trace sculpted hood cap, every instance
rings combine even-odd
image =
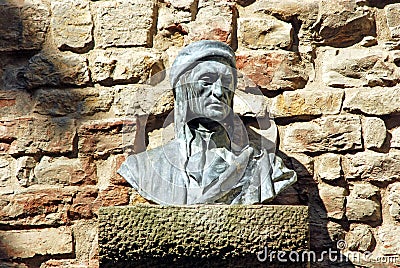
[[[213,57],[220,57],[224,59],[232,68],[236,69],[236,60],[234,52],[231,47],[224,43],[219,41],[207,40],[204,40],[196,42],[190,44],[181,50],[172,65],[170,72],[170,81],[173,88],[179,79],[180,76],[188,70],[194,67],[198,63],[206,58]]]

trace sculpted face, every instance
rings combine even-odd
[[[190,78],[191,84],[191,90],[189,90],[189,108],[194,115],[216,121],[222,121],[229,115],[232,105],[232,101],[234,93],[234,75],[230,66],[217,61],[206,61],[198,64],[192,69]]]

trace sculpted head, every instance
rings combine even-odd
[[[216,41],[200,41],[191,44],[183,49],[177,57],[172,67],[170,76],[172,85],[178,102],[180,101],[187,101],[187,108],[189,113],[195,118],[202,118],[219,122],[224,120],[232,111],[234,91],[236,87],[237,80],[235,66],[236,65],[234,53],[230,47],[223,43]],[[180,100],[177,98],[187,98],[184,100]]]

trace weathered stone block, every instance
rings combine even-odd
[[[347,248],[350,250],[362,252],[373,250],[372,249],[375,242],[374,236],[372,232],[370,227],[366,225],[352,225],[350,230],[346,235]]]
[[[110,186],[106,188],[99,191],[99,194],[95,201],[95,212],[97,215],[99,207],[108,206],[121,206],[128,205],[130,200],[130,195],[132,188],[130,185],[128,186]]]
[[[125,160],[125,155],[111,155],[105,160],[98,160],[96,163],[96,167],[98,180],[98,184],[99,190],[103,190],[107,189],[111,185],[125,185],[125,186],[129,185],[125,179],[120,175],[117,172],[121,165]]]
[[[139,205],[131,207],[112,207],[100,209],[99,220],[99,255],[101,267],[123,267],[131,265],[178,265],[187,267],[191,266],[212,264],[212,266],[261,264],[257,259],[257,253],[268,247],[268,250],[305,250],[308,246],[308,209],[304,206],[265,206],[261,205],[243,206],[182,206],[178,207],[146,205]],[[299,262],[296,267],[303,266]]]
[[[78,52],[84,52],[89,48],[93,41],[92,31],[93,29],[93,23],[88,0],[82,0],[76,1],[68,0],[66,1],[52,1],[51,4],[52,18],[51,23],[54,41],[59,49],[64,50],[70,50]]]
[[[157,28],[160,32],[160,30],[179,30],[179,24],[189,23],[192,19],[192,18],[195,13],[196,12],[192,13],[191,10],[196,9],[195,5],[195,1],[186,1],[189,3],[182,3],[182,5],[174,3],[180,7],[175,7],[173,3],[169,3],[172,5],[163,6],[159,7],[159,10],[157,22]],[[182,24],[180,27],[184,27]]]
[[[322,80],[326,85],[334,87],[355,87],[368,86],[372,87],[379,86],[394,86],[400,80],[400,73],[397,66],[391,61],[387,60],[388,55],[377,49],[373,48],[346,48],[341,50],[335,49],[324,49],[322,53],[321,60],[322,67],[321,70]]]
[[[75,261],[79,262],[81,265],[85,264],[89,264],[88,267],[95,267],[89,262],[93,261],[94,253],[97,247],[97,222],[89,220],[83,220],[77,222],[72,226],[72,230],[74,239],[75,251],[76,257]],[[64,267],[69,267],[60,263],[58,266],[57,264],[53,266],[49,263],[48,267],[59,267],[57,266]],[[46,266],[40,268],[46,268]]]
[[[16,225],[23,226],[37,226],[44,225],[51,226],[64,224],[68,222],[68,211],[74,197],[79,190],[75,187],[66,187],[62,188],[56,187],[42,187],[38,188],[33,186],[13,194],[5,195],[0,196],[0,218],[0,224],[3,224],[11,226]]]
[[[335,154],[331,153],[327,153],[322,155],[315,158],[314,163],[315,174],[317,179],[318,180],[333,181],[341,178],[342,170],[341,163],[341,159],[340,155]]]
[[[34,230],[0,231],[0,258],[21,258],[23,259],[33,257],[36,255],[48,255],[69,254],[73,254],[73,242],[71,230],[67,227],[60,227],[58,228],[49,228]]]
[[[314,161],[312,157],[305,155],[307,154],[295,153],[291,153],[287,155],[290,157],[290,162],[291,160],[292,167],[295,171],[298,177],[312,177],[314,173]]]
[[[41,264],[40,268],[81,268],[86,267],[91,268],[95,268],[99,267],[98,261],[94,260],[88,263],[89,262],[84,262],[74,259],[51,259],[46,261]],[[9,267],[12,268],[26,268],[24,267]]]
[[[4,51],[19,50],[19,39],[22,34],[20,28],[21,21],[20,14],[20,8],[16,6],[8,4],[7,2],[0,5],[0,22],[3,26],[0,33],[1,38],[0,41],[0,49]]]
[[[153,47],[165,51],[172,47],[178,48],[184,46],[184,36],[188,34],[189,30],[188,24],[196,18],[197,10],[198,0],[180,0],[176,1],[170,1],[164,4],[159,2],[157,22],[157,33],[154,39],[153,43]]]
[[[272,114],[275,118],[296,116],[313,115],[328,115],[337,114],[340,112],[343,96],[343,91],[339,90],[306,90],[298,90],[291,92],[287,91],[277,97],[273,98],[269,108]]]
[[[133,49],[96,50],[94,50],[90,56],[90,68],[92,75],[93,82],[98,82],[103,84],[118,83],[143,83],[147,81],[147,79],[164,69],[163,63],[160,54],[153,50],[133,48]]]
[[[148,133],[148,143],[146,149],[147,150],[153,149],[163,145],[170,141],[172,141],[175,137],[175,132],[173,124],[170,124],[160,129],[155,129],[152,131]]]
[[[293,16],[298,16],[304,23],[311,24],[310,17],[316,17],[318,10],[318,2],[311,0],[307,0],[300,2],[293,0],[280,1],[278,0],[259,0],[248,5],[244,11],[246,16],[249,16],[250,14],[254,14],[254,16],[261,17],[266,15],[264,14],[273,15],[280,18],[285,21],[289,21]]]
[[[380,205],[374,201],[366,199],[362,199],[356,198],[349,196],[347,197],[346,212],[347,220],[352,221],[370,223],[376,223],[381,221],[381,216]]]
[[[74,89],[61,89],[47,88],[45,89],[37,89],[35,92],[35,103],[33,109],[34,112],[44,115],[56,116],[64,116],[72,114],[78,111],[80,107],[81,100],[84,96],[80,92]]]
[[[15,171],[15,167],[16,163],[15,159],[9,156],[5,155],[6,156],[0,156],[0,194],[6,194],[10,192],[12,192],[12,188],[13,182],[12,178]]]
[[[400,113],[400,87],[389,87],[387,88],[377,88],[367,89],[369,88],[351,89],[346,91],[346,96],[343,105],[343,109],[354,113],[360,111],[366,114],[373,115],[381,115],[396,114]]]
[[[400,183],[398,182],[391,184],[388,188],[389,193],[387,198],[388,198],[389,209],[389,213],[395,220],[400,221]]]
[[[233,44],[236,28],[236,22],[238,13],[234,4],[228,1],[220,1],[216,2],[212,1],[202,1],[199,5],[199,9],[195,21],[188,24],[188,34],[185,39],[186,44],[201,40],[217,40],[233,46]]]
[[[96,175],[96,170],[94,165],[89,157],[83,158],[73,158],[61,157],[55,158],[53,157],[43,156],[38,165],[34,168],[35,181],[37,184],[62,185],[90,184],[94,184],[97,182]]]
[[[314,26],[314,30],[316,34],[316,40],[322,44],[338,47],[342,47],[352,45],[362,40],[363,36],[370,35],[374,28],[374,17],[372,12],[368,9],[358,6],[355,0],[348,1],[346,0],[333,2],[328,0],[319,1],[319,8],[318,19]]]
[[[351,196],[358,198],[369,199],[376,199],[379,197],[380,193],[379,188],[371,184],[367,183],[354,183],[351,187],[352,189]]]
[[[95,120],[87,122],[80,127],[78,131],[79,140],[78,149],[80,154],[93,156],[96,158],[108,155],[111,153],[122,153],[125,148],[133,147],[135,140],[136,121],[113,119],[111,120]]]
[[[346,232],[341,224],[336,222],[330,221],[329,220],[326,224],[326,230],[328,234],[329,238],[329,240],[333,240],[335,245],[336,245],[338,240],[342,240],[345,238],[345,234]],[[321,242],[322,241],[316,241],[312,244],[317,244]],[[322,227],[320,231],[323,233],[324,231],[324,227],[320,226]]]
[[[309,47],[309,42],[312,40],[313,30],[312,30],[317,20],[318,11],[319,7],[318,6],[319,2],[312,0],[297,1],[293,0],[287,0],[283,1],[279,0],[259,0],[255,1],[247,1],[249,5],[245,8],[240,10],[240,17],[258,17],[263,18],[266,14],[274,16],[286,22],[292,22],[293,17],[301,21],[300,29],[298,30],[299,44],[299,49],[304,45]],[[240,4],[241,0],[236,2]]]
[[[379,228],[377,234],[378,241],[382,243],[382,247],[381,245],[380,250],[382,254],[389,255],[394,255],[396,256],[400,254],[400,236],[393,234],[396,234],[400,232],[400,226],[396,225],[384,225]]]
[[[361,124],[359,116],[351,116],[345,115],[343,116],[333,116],[321,118],[308,122],[296,122],[291,124],[283,129],[282,141],[283,149],[290,152],[326,152],[352,150],[362,148],[361,135]]]
[[[304,87],[308,80],[308,75],[306,65],[301,59],[299,55],[293,52],[273,51],[267,52],[240,52],[236,54],[237,68],[254,83],[264,89],[271,90],[293,90]]]
[[[44,1],[38,0],[28,0],[23,2],[24,3],[21,9],[20,17],[22,24],[22,43],[20,47],[22,49],[41,49],[46,36],[47,30],[48,29],[50,13],[48,9],[47,5]]]
[[[15,51],[20,49],[33,50],[41,49],[48,28],[50,13],[46,5],[39,0],[31,0],[27,1],[3,1],[0,5],[0,25],[2,25],[2,29],[0,29],[0,51]]]
[[[117,116],[150,115],[160,115],[167,114],[173,110],[174,104],[174,99],[172,90],[164,87],[155,87],[131,85],[117,86],[117,92],[114,99],[113,110]]]
[[[167,26],[168,30],[160,30],[156,35],[154,38],[154,43],[153,47],[162,51],[165,51],[171,48],[176,48],[184,46],[184,35],[186,35],[188,30],[186,24],[185,26],[181,26],[181,24],[176,25],[174,23],[172,27],[168,27]]]
[[[400,148],[400,127],[395,127],[397,128],[394,128],[391,132],[392,137],[390,143],[390,147],[393,148]]]
[[[72,152],[76,135],[75,124],[75,120],[68,118],[54,118],[50,121],[44,118],[36,117],[27,117],[25,118],[18,118],[14,120],[7,119],[5,120],[0,120],[0,140],[6,144],[0,152],[0,153],[19,154],[23,153],[28,154],[41,152],[60,153],[65,153]]]
[[[365,222],[371,224],[375,224],[380,223],[381,219],[381,209],[379,188],[368,183],[355,183],[351,188],[350,194],[347,198],[346,211],[346,215],[349,221]]]
[[[400,38],[400,4],[396,3],[398,4],[392,4],[385,6],[385,10],[386,14],[387,24],[389,28],[390,32],[392,38]]]
[[[39,87],[48,86],[70,85],[79,86],[87,85],[90,81],[88,64],[85,56],[74,54],[70,52],[66,52],[62,53],[41,53],[37,54],[30,59],[27,65],[16,73],[17,83],[22,87],[28,89],[35,89]]]
[[[253,94],[240,90],[236,90],[233,101],[233,111],[237,114],[243,116],[260,117],[264,117],[268,116],[268,98],[261,94]]]
[[[36,167],[37,162],[35,158],[30,156],[23,156],[17,159],[16,170],[15,174],[17,178],[20,185],[24,187],[27,187],[35,183],[34,171],[35,165]]]
[[[346,189],[342,187],[334,186],[324,183],[318,183],[319,194],[321,199],[325,207],[327,214],[327,218],[339,219],[339,220],[343,218],[345,211]]]
[[[90,219],[94,216],[96,209],[95,203],[98,196],[98,188],[91,186],[87,186],[80,189],[74,196],[70,206],[68,210],[68,217],[73,220],[84,219]]]
[[[152,36],[155,29],[156,14],[157,8],[156,1],[152,0],[140,1],[142,0],[120,0],[116,1],[100,1],[93,4],[96,16],[95,29],[95,42],[97,46],[105,48],[110,47],[144,46],[151,47],[152,45]]]
[[[115,88],[109,87],[104,87],[97,85],[94,87],[82,88],[67,88],[59,89],[55,88],[37,89],[34,94],[34,98],[33,112],[43,115],[54,116],[52,117],[67,116],[74,117],[79,115],[90,116],[96,114],[94,113],[108,112],[110,109],[114,100]]]
[[[367,117],[362,119],[362,125],[364,144],[367,149],[376,148],[381,148],[383,145],[385,141],[386,137],[386,128],[385,123],[382,119],[378,118],[371,117]]]
[[[9,118],[25,116],[31,113],[33,104],[32,99],[31,93],[26,91],[18,90],[0,90],[0,114],[5,115]]]
[[[238,19],[239,29],[239,33],[238,38],[243,45],[248,48],[255,49],[274,49],[272,48],[290,49],[293,42],[293,33],[294,31],[292,25],[283,21],[281,21],[272,16],[267,16],[264,18],[242,18]]]
[[[93,88],[85,88],[85,91],[80,93],[84,96],[84,99],[81,107],[80,114],[88,116],[98,113],[111,111],[110,110],[114,101],[114,96],[116,91],[115,88],[107,87],[102,87],[97,85]]]
[[[399,179],[400,175],[400,154],[397,152],[390,152],[387,154],[379,153],[371,151],[365,152],[360,152],[353,155],[347,155],[342,158],[342,163],[343,167],[344,175],[347,179],[360,179],[368,181],[389,182]]]

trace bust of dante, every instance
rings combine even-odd
[[[173,64],[170,73],[170,79],[175,98],[174,115],[175,139],[162,146],[137,154],[128,156],[118,171],[143,197],[160,204],[167,205],[200,204],[250,204],[266,202],[271,200],[284,189],[295,182],[297,178],[295,172],[286,168],[278,156],[262,148],[256,148],[247,144],[239,144],[235,142],[234,127],[233,97],[237,86],[236,59],[233,50],[226,44],[216,41],[200,41],[191,44],[180,51]]]

